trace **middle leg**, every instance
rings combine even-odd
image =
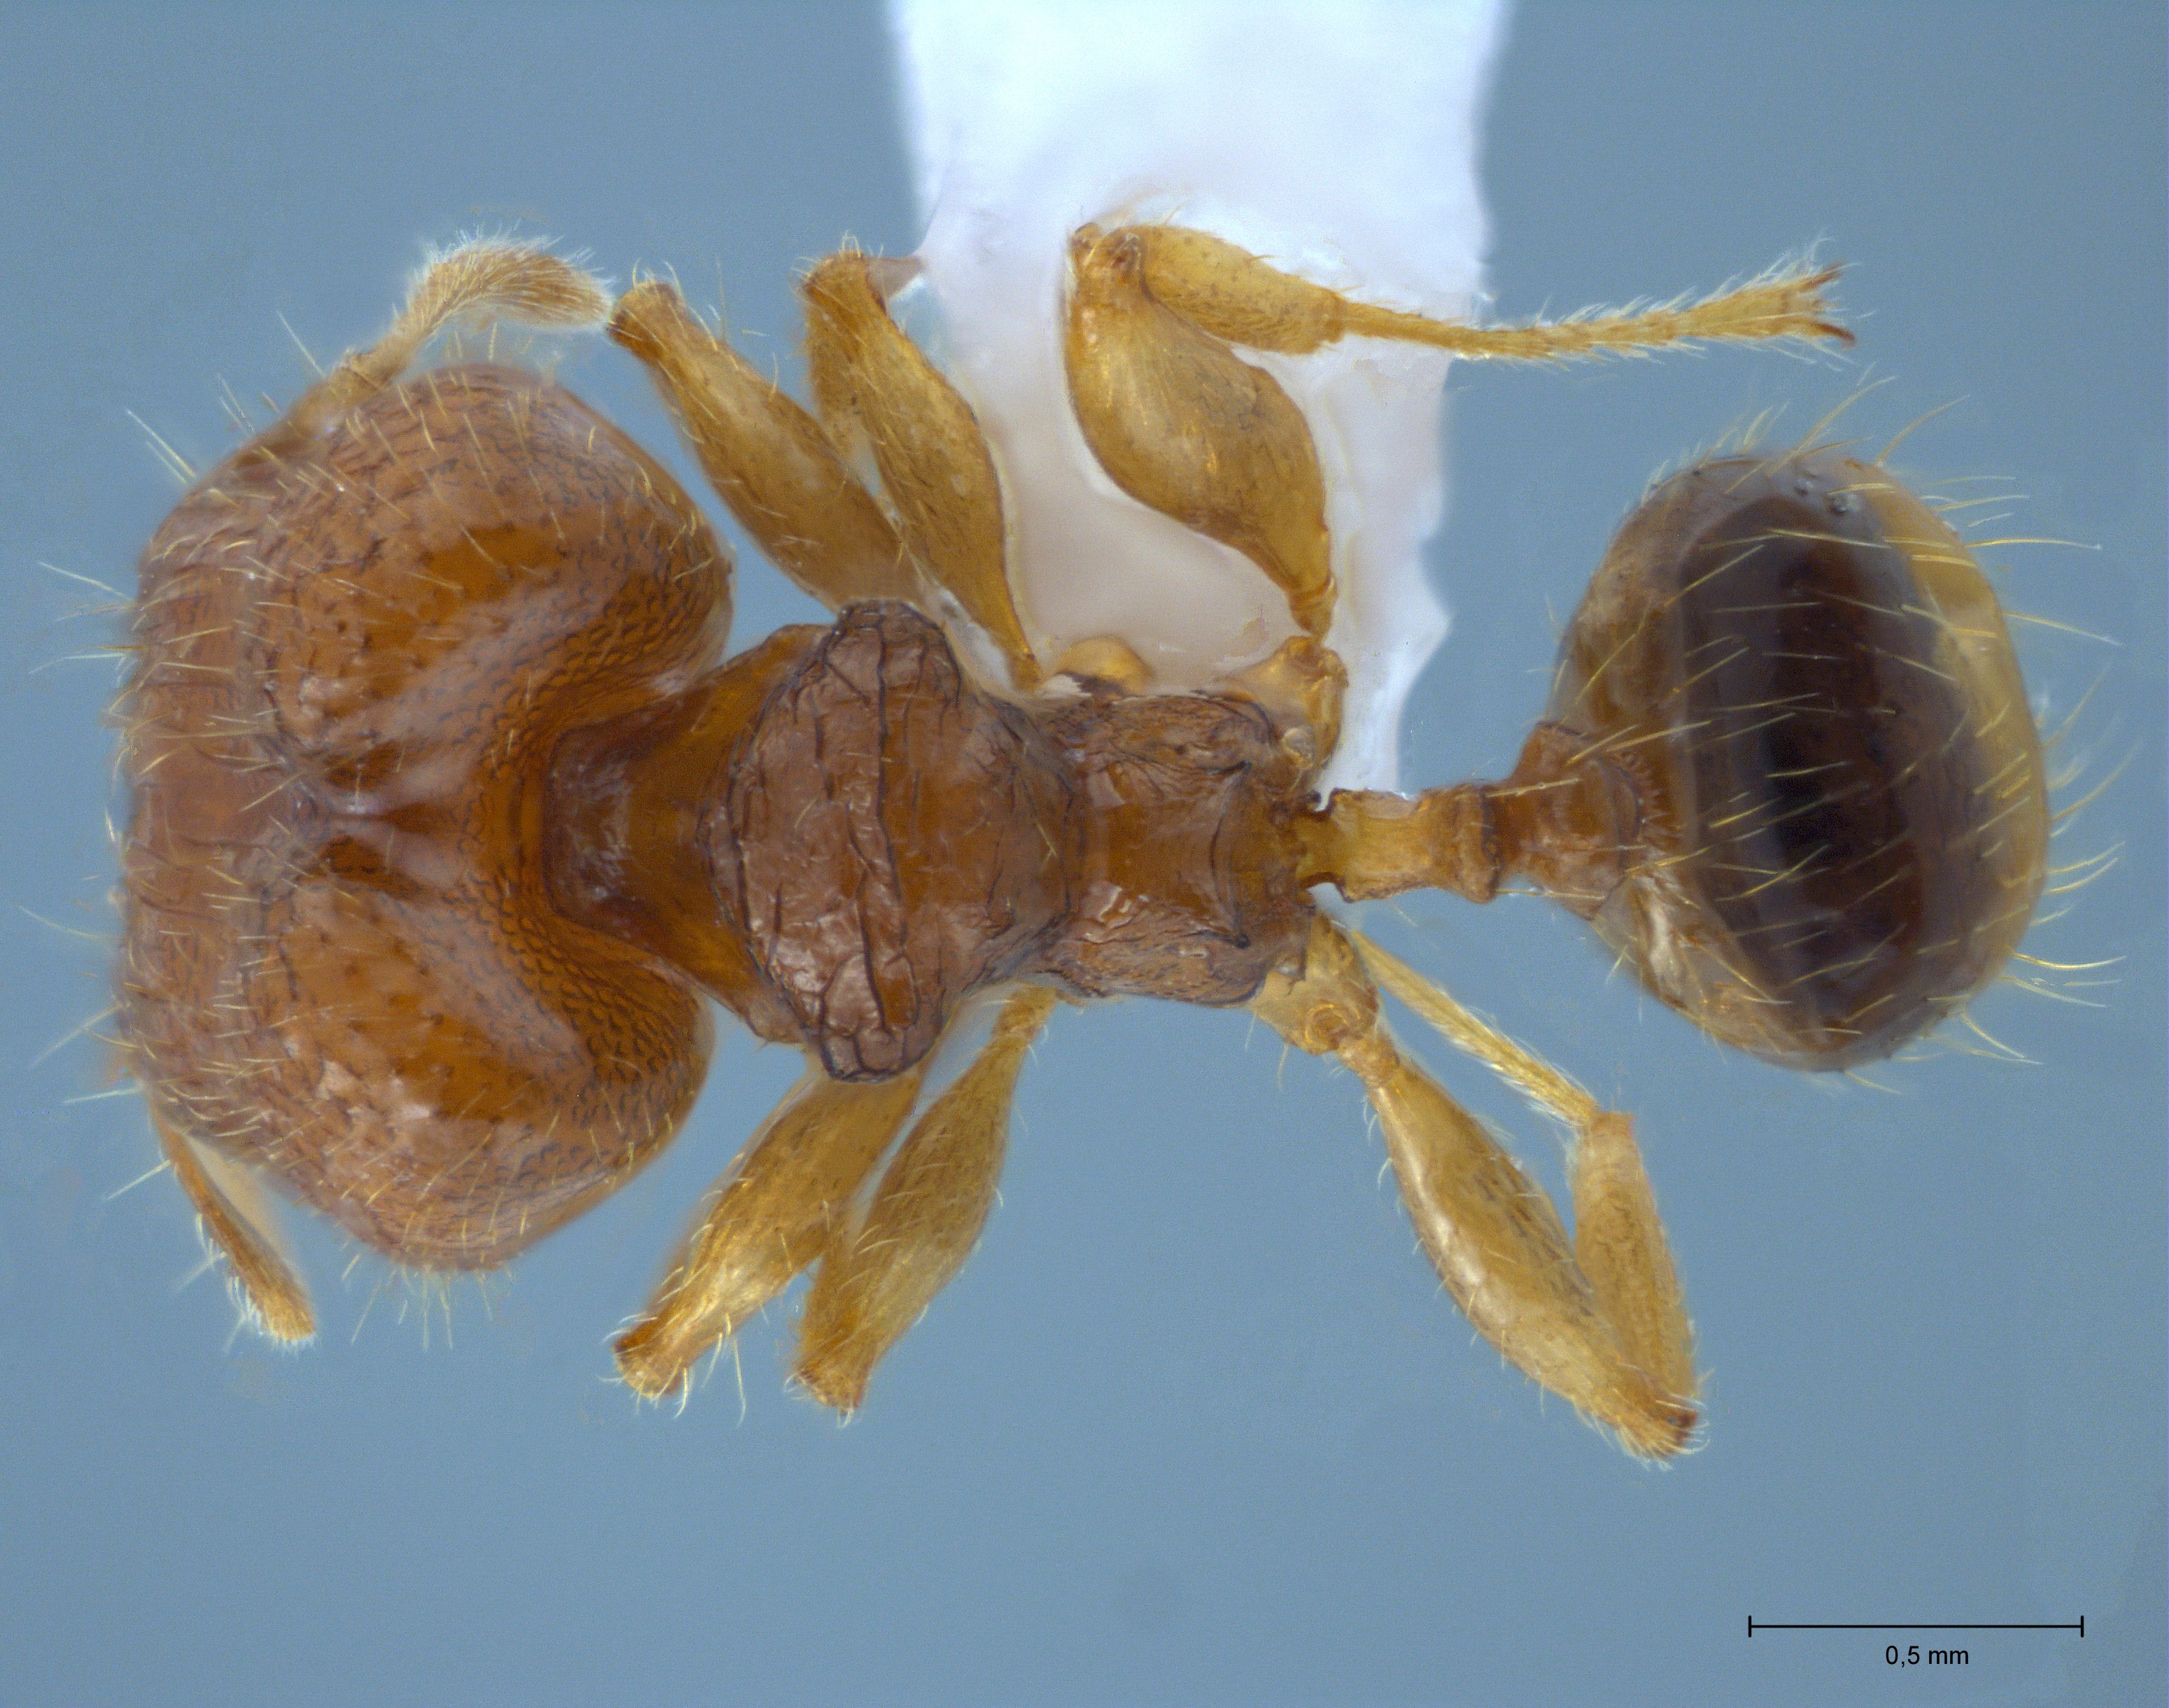
[[[1042,674],[1020,617],[1008,575],[1007,536],[999,480],[983,433],[969,405],[888,315],[886,296],[909,265],[845,251],[818,262],[803,281],[808,376],[832,441],[868,450],[904,540],[930,580],[944,589],[1002,654],[1016,688],[1037,689]]]
[[[923,1114],[896,1153],[871,1199],[831,1243],[806,1301],[797,1374],[809,1392],[823,1402],[848,1414],[861,1404],[871,1369],[956,1274],[973,1250],[993,1206],[1006,1147],[1010,1110],[1023,1059],[1058,1001],[1053,990],[1029,986],[1005,999],[987,1043],[962,1073]]]

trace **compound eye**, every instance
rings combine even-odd
[[[1840,1068],[1884,1056],[1962,1005],[1998,972],[2025,929],[2042,886],[2049,825],[2041,749],[1999,605],[1977,564],[1950,529],[1880,468],[1823,448],[1770,462],[1744,458],[1708,462],[1661,484],[1620,530],[1569,632],[1547,719],[1579,734],[1629,776],[1641,800],[1643,850],[1593,922],[1657,995],[1725,1042],[1796,1067]]]

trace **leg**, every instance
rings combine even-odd
[[[1007,1000],[985,1047],[966,1070],[923,1115],[893,1159],[871,1205],[830,1248],[807,1300],[797,1375],[817,1399],[846,1413],[859,1406],[872,1368],[955,1275],[976,1243],[993,1204],[1005,1152],[1010,1108],[1022,1059],[1057,1001],[1051,991],[1028,988]]]
[[[743,1150],[652,1299],[646,1316],[615,1343],[621,1374],[641,1395],[657,1399],[687,1380],[691,1366],[714,1345],[729,1337],[829,1248],[849,1205],[917,1100],[920,1076],[916,1070],[885,1081],[861,1084],[831,1081],[815,1063]]]
[[[1006,541],[998,476],[983,436],[968,406],[887,315],[882,286],[894,267],[848,251],[820,262],[805,280],[807,355],[814,394],[833,440],[866,445],[911,552],[927,574],[946,590],[1006,658],[1017,687],[1036,688],[1042,675],[1019,618],[1007,576]]]
[[[1502,328],[1438,321],[1355,301],[1282,272],[1219,238],[1175,227],[1132,227],[1106,232],[1088,225],[1075,236],[1065,351],[1073,406],[1087,442],[1108,476],[1131,497],[1249,556],[1287,595],[1298,627],[1317,637],[1330,625],[1335,592],[1319,467],[1306,420],[1271,375],[1235,356],[1231,345],[1296,356],[1352,334],[1424,343],[1470,359],[1556,360],[1707,340],[1851,339],[1829,319],[1819,292],[1836,272],[1779,272],[1693,305],[1573,317],[1560,323]]]
[[[1059,658],[1049,675],[1069,675],[1082,681],[1106,683],[1127,696],[1145,693],[1153,684],[1152,672],[1130,644],[1116,635],[1099,635],[1087,638],[1071,645]]]
[[[881,507],[849,469],[817,422],[689,312],[676,290],[656,280],[638,283],[620,299],[610,323],[610,335],[648,366],[715,489],[769,558],[797,585],[832,609],[868,599],[922,600],[918,573]]]
[[[1351,936],[1362,963],[1379,984],[1464,1052],[1475,1057],[1575,1134],[1569,1185],[1575,1209],[1576,1258],[1629,1361],[1655,1378],[1665,1392],[1690,1401],[1696,1393],[1691,1326],[1650,1186],[1627,1115],[1604,1109],[1564,1076],[1483,1022],[1435,985],[1359,933]]]
[[[1132,230],[1103,237],[1088,227],[1073,243],[1074,283],[1068,309],[1065,359],[1073,407],[1086,442],[1109,477],[1132,498],[1249,557],[1285,594],[1299,628],[1321,637],[1330,625],[1335,595],[1322,474],[1308,424],[1272,376],[1236,357],[1222,339],[1164,306],[1146,286],[1144,239]]]
[[[1479,327],[1367,304],[1279,271],[1263,260],[1205,232],[1164,226],[1131,227],[1104,238],[1089,227],[1079,238],[1095,247],[1126,238],[1137,242],[1144,285],[1154,298],[1193,325],[1228,343],[1284,354],[1303,355],[1350,334],[1432,344],[1463,359],[1553,360],[1707,341],[1831,340],[1849,344],[1852,335],[1831,320],[1820,293],[1840,270],[1776,269],[1756,280],[1693,303],[1675,302],[1639,312],[1585,312],[1559,321],[1515,327]]]
[[[275,1231],[275,1212],[252,1177],[237,1167],[225,1167],[212,1153],[200,1150],[154,1107],[152,1121],[165,1154],[199,1216],[206,1240],[227,1259],[232,1288],[248,1321],[272,1340],[290,1343],[305,1342],[314,1336],[314,1321],[306,1289],[280,1250]]]
[[[1217,691],[1231,697],[1251,699],[1266,709],[1283,731],[1282,744],[1295,748],[1303,764],[1315,771],[1338,747],[1347,677],[1346,666],[1337,654],[1310,637],[1292,636],[1265,659],[1224,680]]]
[[[1578,1231],[1571,1247],[1551,1203],[1470,1115],[1398,1052],[1378,1017],[1376,993],[1348,937],[1322,918],[1313,932],[1303,975],[1271,979],[1253,1008],[1300,1049],[1335,1054],[1360,1076],[1379,1117],[1410,1218],[1447,1286],[1473,1324],[1523,1371],[1612,1430],[1631,1452],[1668,1457],[1689,1444],[1696,1421],[1691,1332],[1628,1122],[1596,1106],[1556,1073],[1474,1022],[1398,963],[1366,947],[1392,974],[1388,988],[1426,992],[1426,1012],[1449,1011],[1467,1024],[1449,1035],[1577,1129],[1579,1141],[1572,1181]]]

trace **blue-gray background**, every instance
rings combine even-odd
[[[1059,1016],[1026,1076],[1003,1203],[978,1256],[878,1377],[871,1406],[846,1431],[780,1387],[782,1311],[744,1337],[743,1409],[727,1361],[681,1417],[642,1409],[607,1380],[606,1334],[644,1294],[694,1201],[792,1073],[789,1059],[729,1038],[688,1132],[648,1177],[522,1262],[509,1284],[424,1310],[381,1269],[304,1227],[326,1332],[299,1358],[233,1342],[172,1182],[114,1194],[155,1161],[138,1104],[109,1098],[94,1043],[35,1054],[103,1005],[111,666],[72,658],[114,634],[93,595],[38,561],[119,585],[173,492],[127,410],[203,465],[232,443],[216,389],[290,397],[306,371],[280,322],[322,355],[374,331],[424,243],[477,226],[562,234],[613,273],[668,264],[757,349],[790,350],[792,269],[845,237],[899,252],[914,241],[879,18],[866,9],[10,8],[0,24],[0,328],[3,885],[0,1178],[0,1698],[10,1702],[2158,1702],[2164,1650],[2163,27],[2159,7],[1527,6],[1517,18],[1488,128],[1496,307],[1509,315],[1709,285],[1822,238],[1863,339],[1855,366],[1735,354],[1562,374],[1461,370],[1452,389],[1456,505],[1436,559],[1458,623],[1411,712],[1410,781],[1499,773],[1539,704],[1556,622],[1651,467],[1778,402],[1801,430],[1868,376],[1889,379],[1847,418],[1872,443],[1940,405],[1900,460],[1931,480],[2012,476],[2006,532],[2087,542],[2005,551],[2013,605],[2108,640],[2027,627],[2023,657],[2053,718],[2096,689],[2057,758],[2085,767],[2068,800],[2129,761],[2057,846],[2120,860],[2028,944],[2046,960],[2123,959],[2082,1007],[1999,989],[1978,1017],[2037,1066],[1949,1052],[1878,1073],[1889,1091],[1797,1077],[1724,1055],[1616,979],[1571,922],[1532,903],[1415,902],[1374,928],[1640,1119],[1711,1372],[1708,1448],[1669,1472],[1630,1463],[1472,1340],[1415,1252],[1351,1082],[1257,1038],[1241,1018],[1134,1005]],[[1759,1620],[2086,1621],[2086,1635],[1972,1632],[1965,1669],[1887,1668],[1883,1633],[1745,1634]],[[598,350],[565,373],[654,448],[676,455],[668,425],[628,363]],[[1554,1141],[1462,1065],[1440,1065],[1557,1181]],[[805,612],[749,555],[740,564],[741,640]]]

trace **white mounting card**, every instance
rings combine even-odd
[[[1138,649],[1163,687],[1194,687],[1266,654],[1293,629],[1279,595],[1249,561],[1121,494],[1093,461],[1069,408],[1060,354],[1068,236],[1084,223],[1170,221],[1207,229],[1314,281],[1394,307],[1463,317],[1479,289],[1487,232],[1476,173],[1477,134],[1505,9],[1490,0],[1194,1],[893,0],[906,119],[925,236],[919,254],[942,322],[936,351],[987,431],[1004,482],[1015,586],[1026,630],[1047,658],[1084,637],[1115,634]],[[1445,611],[1424,573],[1420,549],[1443,515],[1442,352],[1351,338],[1300,359],[1242,353],[1274,374],[1308,416],[1325,476],[1340,600],[1328,639],[1351,671],[1344,733],[1327,787],[1394,787],[1399,717],[1407,692],[1447,630]]]

